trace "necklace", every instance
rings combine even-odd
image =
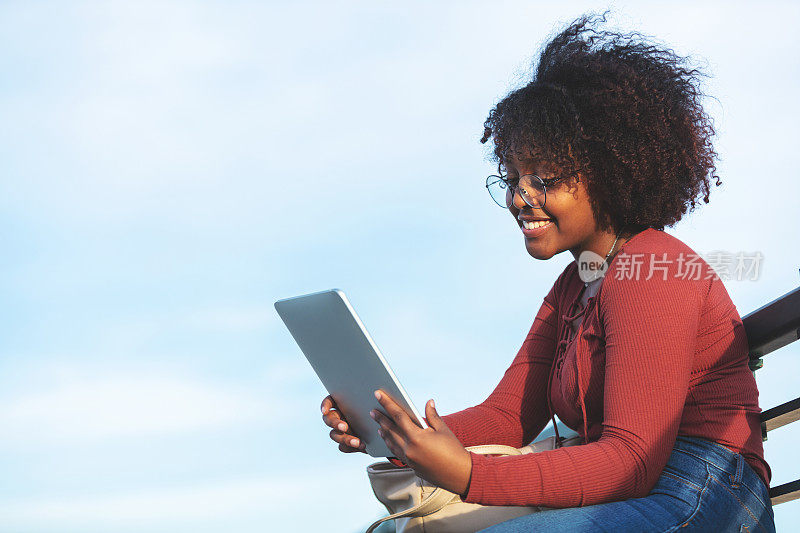
[[[614,248],[618,240],[620,233],[618,233],[612,246],[605,258],[603,263],[606,263]],[[599,278],[601,274],[603,274],[606,272],[604,270],[600,270],[600,274],[596,274],[592,279],[585,282],[584,281],[584,286],[587,287],[592,282]]]

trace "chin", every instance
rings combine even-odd
[[[526,249],[530,256],[536,259],[541,260],[547,260],[551,258],[556,255],[555,251],[551,250],[538,246],[534,243],[530,242],[526,242]]]

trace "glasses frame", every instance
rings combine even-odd
[[[520,195],[525,203],[529,206],[535,209],[543,209],[546,203],[547,195],[547,188],[553,186],[571,176],[570,175],[549,179],[544,179],[535,174],[526,174],[519,177],[516,181],[516,185],[511,184],[506,175],[491,175],[487,177],[485,186],[493,201],[502,208],[510,208],[513,204],[513,200],[519,189],[520,184],[524,178],[531,178],[531,181],[537,180],[542,189],[542,199],[541,203],[537,202],[538,205],[534,205],[523,191]],[[495,184],[498,180],[503,182],[506,187],[506,200],[504,205],[497,201],[491,193],[490,187]],[[510,198],[508,193],[509,189],[511,192]]]

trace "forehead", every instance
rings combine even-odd
[[[551,173],[551,170],[547,164],[540,159],[526,155],[513,154],[515,155],[506,156],[500,163],[509,171],[514,171],[523,174],[531,173],[540,174],[547,174]]]

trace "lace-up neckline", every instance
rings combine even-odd
[[[589,301],[595,297],[604,278],[600,277],[585,284],[578,295],[567,313],[562,316],[563,320],[568,321],[569,329],[566,342],[570,342],[576,335],[583,321],[585,312],[589,305]],[[588,293],[590,295],[584,300],[584,296]],[[580,319],[577,324],[575,322],[579,317]]]
[[[552,384],[554,374],[561,380],[561,371],[566,355],[568,345],[576,339],[585,318],[586,312],[590,307],[590,301],[594,299],[604,278],[600,277],[587,283],[583,286],[565,313],[560,316],[565,325],[561,330],[561,335],[556,347],[555,364],[551,367],[547,387],[547,402],[553,424],[555,426],[555,421],[551,398]],[[586,408],[582,394],[580,399],[584,428],[584,442],[588,442],[588,426],[586,416]],[[582,391],[582,378],[579,364],[578,369],[578,379],[579,391]],[[591,295],[587,298],[585,303],[581,302],[587,291],[591,289]],[[573,322],[580,316],[580,322],[574,326]],[[560,439],[556,428],[556,436]]]

